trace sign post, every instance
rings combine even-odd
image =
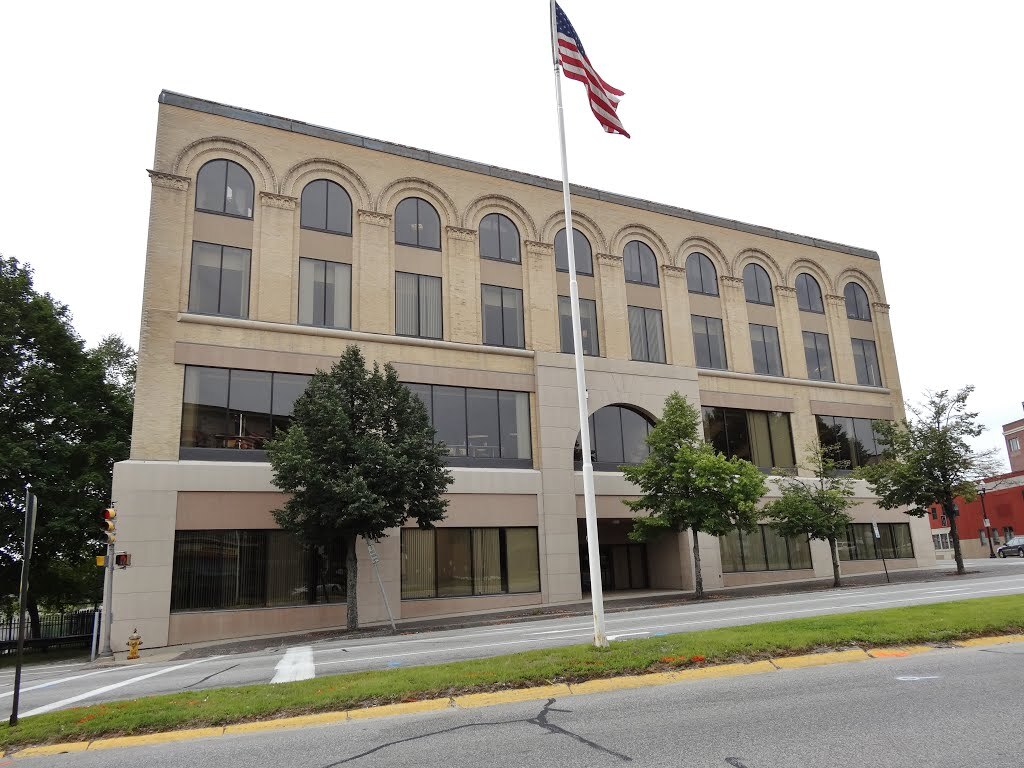
[[[372,542],[364,537],[371,559],[372,565],[389,618],[393,632],[397,632],[396,625],[382,581],[379,569],[380,558]]]
[[[886,561],[884,554],[884,550],[881,546],[880,541],[880,531],[877,522],[872,522],[873,534],[880,553],[886,577],[887,583],[892,583],[888,573]]]
[[[31,491],[31,484],[26,486],[25,505],[25,520],[20,587],[19,617],[16,654],[16,664],[11,713],[9,722],[11,727],[17,726],[25,632],[25,624],[29,568],[32,551],[37,509],[37,498]]]

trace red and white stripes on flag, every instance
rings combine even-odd
[[[624,92],[611,86],[599,76],[588,59],[580,39],[565,13],[556,2],[555,7],[555,31],[558,55],[562,65],[562,70],[566,77],[581,82],[587,87],[590,104],[593,113],[606,132],[623,135],[629,138],[630,134],[624,128],[617,115],[617,106]]]

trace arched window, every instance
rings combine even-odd
[[[705,254],[698,252],[694,252],[687,257],[685,265],[687,280],[688,292],[715,296],[719,295],[716,270],[710,258]]]
[[[600,409],[589,418],[591,450],[591,458],[594,468],[599,471],[617,471],[620,465],[641,463],[649,454],[646,438],[654,424],[648,417],[629,407],[611,404]],[[579,437],[577,439],[574,451],[574,460],[579,469],[582,464],[582,456]]]
[[[748,263],[743,270],[743,279],[746,302],[751,303],[773,305],[773,299],[770,279],[765,269],[757,263]]]
[[[304,228],[351,236],[352,210],[351,199],[345,189],[335,182],[325,179],[320,179],[311,182],[305,186],[301,195],[300,226]]]
[[[870,308],[867,295],[864,289],[858,283],[850,282],[846,284],[844,291],[846,308],[848,318],[853,319],[869,321],[871,320]]]
[[[411,197],[401,201],[395,210],[395,242],[399,244],[422,248],[437,250],[441,250],[440,227],[440,220],[437,212],[431,204],[421,198]]]
[[[820,287],[818,283],[814,277],[806,273],[800,273],[796,279],[796,287],[798,306],[801,311],[813,312],[815,313],[824,314],[824,309],[822,295]]]
[[[627,282],[658,286],[657,262],[654,254],[650,247],[637,239],[626,244],[623,255],[625,278]]]
[[[577,273],[583,275],[593,275],[592,252],[589,240],[578,230],[573,228],[574,254]],[[558,271],[568,272],[568,257],[566,232],[564,228],[556,234],[554,242],[556,265]]]
[[[479,227],[480,254],[482,258],[497,260],[515,263],[521,263],[520,248],[520,234],[513,221],[501,213],[491,213],[482,218]]]
[[[253,180],[247,171],[239,164],[229,160],[220,159],[210,161],[203,165],[197,176],[196,187],[196,210],[213,213],[224,214],[252,219],[253,213],[254,191]]]

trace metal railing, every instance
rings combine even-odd
[[[94,612],[91,608],[72,612],[40,615],[38,638],[33,637],[31,619],[26,614],[25,639],[25,648],[38,648],[44,650],[57,647],[68,648],[80,647],[89,648],[93,630]],[[0,618],[0,655],[13,653],[18,639],[18,616]]]

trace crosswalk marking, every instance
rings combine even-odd
[[[315,671],[312,648],[308,646],[289,648],[275,667],[275,674],[270,683],[281,683],[309,679],[315,677]]]

